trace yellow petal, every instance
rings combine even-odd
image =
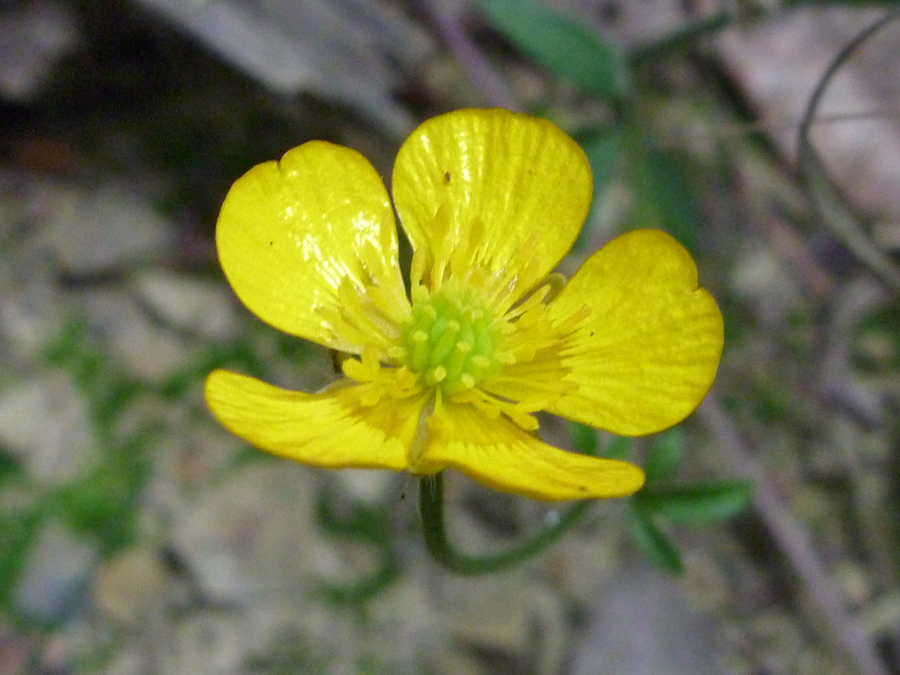
[[[494,489],[547,501],[628,496],[641,488],[645,477],[640,468],[625,462],[564,451],[541,442],[505,418],[488,418],[471,405],[445,402],[438,406],[429,421],[429,433],[423,455],[435,471],[445,467],[453,468]]]
[[[552,413],[621,435],[642,435],[656,432],[678,423],[697,407],[714,380],[723,347],[723,322],[713,296],[698,286],[696,267],[688,252],[669,235],[657,230],[637,230],[618,237],[592,256],[572,278],[550,308],[552,319],[559,322],[588,306],[591,313],[579,329],[566,338],[559,358],[566,380],[577,385],[577,389],[564,395],[548,409]]]
[[[205,395],[208,406],[222,425],[254,446],[305,464],[328,468],[376,468],[402,470],[407,467],[407,456],[425,398],[386,399],[373,406],[363,406],[359,400],[365,395],[368,385],[359,385],[336,388],[320,394],[309,394],[281,389],[250,377],[217,369],[208,376],[205,387]]]
[[[387,308],[383,313],[402,314],[407,302],[398,263],[396,229],[387,192],[377,172],[365,158],[351,149],[315,140],[288,151],[279,162],[271,161],[256,166],[234,183],[225,200],[217,223],[216,238],[221,265],[236,294],[253,313],[276,328],[342,351],[361,352],[361,331],[347,324],[340,314],[339,288],[344,284],[346,294],[365,296],[361,291],[367,286],[377,286]]]
[[[394,168],[392,190],[400,221],[416,251],[424,250],[428,262],[440,261],[454,246],[469,249],[466,263],[471,266],[486,267],[504,278],[509,305],[546,276],[570,249],[587,215],[592,195],[592,178],[585,154],[577,144],[550,121],[498,109],[482,110],[466,109],[434,117],[418,127],[400,148]],[[449,246],[442,238],[449,227]]]

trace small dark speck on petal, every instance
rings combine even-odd
[[[449,184],[451,181],[451,175],[450,171],[445,171],[444,176],[444,180],[445,184]]]

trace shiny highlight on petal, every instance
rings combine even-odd
[[[245,305],[261,319],[279,329],[335,349],[359,353],[365,344],[387,342],[383,327],[399,321],[409,309],[399,267],[397,238],[391,203],[378,174],[366,159],[354,150],[315,140],[289,151],[279,160],[257,165],[237,181],[227,195],[217,223],[216,240],[221,265],[233,289]],[[366,312],[347,306],[347,300],[359,296]]]
[[[433,269],[428,282],[433,290],[449,275],[465,284],[468,273],[479,275],[471,282],[495,297],[498,309],[504,311],[548,275],[571,247],[587,215],[592,195],[592,178],[585,154],[575,142],[551,122],[503,110],[460,110],[430,119],[416,129],[399,150],[394,169],[392,187],[394,202],[402,224],[424,269]]]
[[[697,270],[689,254],[669,234],[643,229],[618,237],[589,258],[569,282],[550,272],[575,241],[591,201],[591,176],[586,157],[576,143],[550,122],[502,110],[463,110],[433,118],[416,129],[399,150],[393,174],[394,204],[413,247],[408,297],[401,278],[392,206],[377,171],[356,151],[323,142],[309,142],[249,171],[233,185],[222,208],[215,235],[222,267],[235,292],[251,311],[275,327],[344,353],[341,379],[321,394],[285,390],[243,375],[217,369],[206,379],[205,398],[217,420],[255,447],[314,466],[391,469],[425,476],[451,467],[494,489],[549,501],[627,496],[642,487],[644,473],[632,464],[559,450],[537,439],[538,412],[542,410],[622,435],[642,435],[668,428],[692,412],[712,385],[723,347],[722,317],[711,294],[698,287]]]

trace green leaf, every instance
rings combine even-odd
[[[752,501],[752,486],[749,481],[739,480],[727,480],[696,485],[679,487],[656,487],[646,488],[635,497],[642,507],[679,524],[702,525],[732,518],[747,509]]]
[[[658,435],[651,444],[645,471],[648,483],[665,480],[670,477],[675,468],[681,460],[685,442],[684,433],[676,427]]]
[[[19,474],[21,469],[18,463],[11,455],[1,450],[0,451],[0,487],[6,479]]]
[[[594,429],[585,425],[571,421],[570,426],[570,434],[573,446],[576,451],[582,454],[591,455],[596,455],[597,447],[597,434]]]
[[[335,537],[366,542],[388,546],[390,541],[390,522],[387,511],[383,506],[373,506],[358,502],[342,503],[332,487],[326,486],[319,494],[315,504],[316,523],[327,533]]]
[[[627,460],[631,444],[631,439],[626,437],[616,436],[610,439],[601,455],[604,457],[612,459]]]
[[[629,56],[633,65],[637,66],[651,62],[658,62],[678,52],[683,52],[693,47],[700,39],[722,31],[735,21],[735,17],[727,11],[721,11],[701,19],[685,23],[672,31],[648,42],[638,44],[631,49]]]
[[[23,510],[12,509],[5,512],[0,512],[0,605],[5,605],[14,591],[16,582],[19,574],[26,563],[31,544],[41,523],[41,514],[39,509],[31,508]]]
[[[489,22],[524,54],[552,73],[571,82],[587,94],[608,100],[622,100],[631,90],[631,77],[623,51],[604,39],[581,21],[558,12],[534,0],[482,0],[480,7]]]
[[[656,565],[662,567],[675,574],[681,574],[684,570],[682,559],[676,547],[671,541],[653,522],[650,513],[635,500],[631,500],[628,505],[626,521],[626,530],[632,542],[647,560]]]
[[[578,252],[584,251],[586,243],[591,240],[591,229],[589,225],[595,221],[595,210],[602,206],[606,191],[613,179],[619,171],[622,156],[623,142],[623,135],[621,129],[615,126],[608,128],[591,130],[576,136],[588,159],[593,178],[593,190],[591,210],[582,229],[573,245],[573,251]]]
[[[600,196],[615,174],[621,154],[622,146],[622,133],[617,127],[595,130],[578,138],[589,162],[593,177],[593,186],[595,199]]]
[[[651,147],[638,150],[632,176],[635,199],[635,211],[633,215],[637,227],[658,228],[668,232],[693,253],[697,253],[697,246],[703,226],[703,217],[690,177],[695,170],[692,158],[685,152],[678,149],[667,149]]]

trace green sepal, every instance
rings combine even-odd
[[[674,523],[688,525],[703,525],[717,522],[731,518],[746,510],[752,502],[752,483],[744,480],[725,480],[688,486],[658,487],[652,486],[645,489],[633,498],[641,508],[665,518]]]

